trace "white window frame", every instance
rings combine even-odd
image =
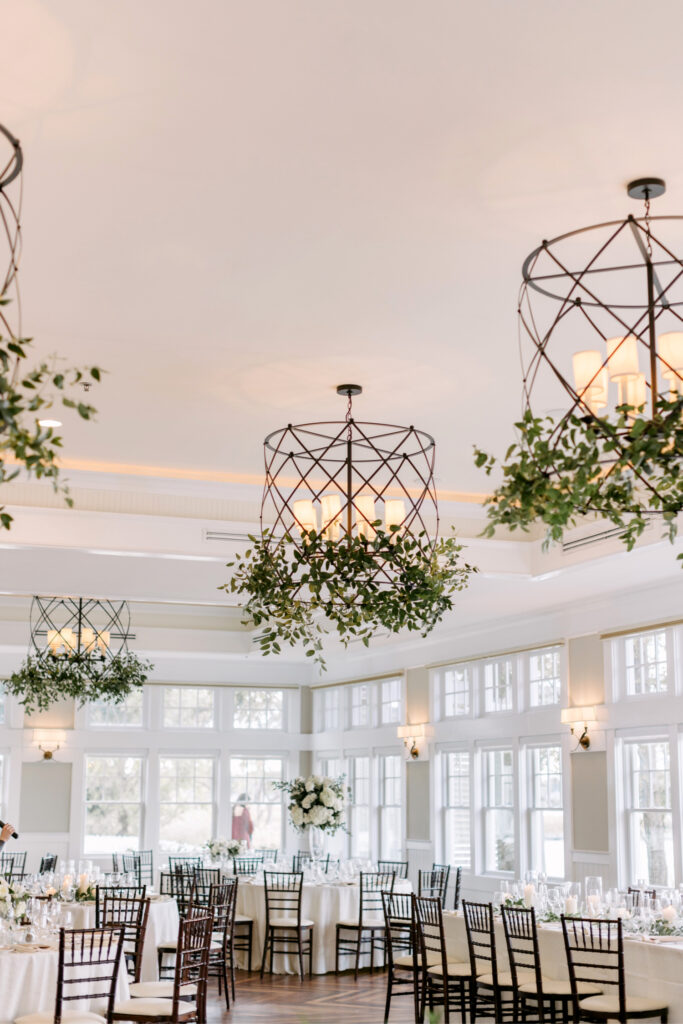
[[[480,707],[482,716],[492,716],[511,715],[519,712],[517,697],[517,686],[518,670],[517,659],[511,655],[504,655],[483,659],[480,664]],[[509,686],[510,706],[487,708],[486,696],[488,689],[486,683],[487,668],[495,669],[504,665],[510,665],[510,679]]]
[[[353,684],[347,687],[348,693],[348,729],[369,729],[374,726],[375,710],[376,685],[371,682],[361,682]],[[360,701],[354,700],[359,695],[364,688],[367,694],[367,701],[365,705],[366,711],[366,721],[362,722],[354,719],[360,718],[360,715],[354,715],[355,710],[363,707]]]
[[[227,798],[225,802],[227,813],[225,828],[225,834],[231,836],[233,805],[233,771],[232,764],[233,760],[257,761],[276,760],[281,761],[281,780],[287,779],[290,774],[289,760],[292,753],[281,749],[264,752],[261,746],[257,748],[240,750],[231,749],[227,755]],[[282,852],[286,847],[286,839],[288,835],[288,814],[284,796],[282,793],[278,802],[274,800],[273,804],[279,802],[281,806],[280,823],[280,834],[278,847]],[[261,802],[252,800],[252,804],[256,803],[265,804]]]
[[[135,758],[141,761],[139,806],[140,810],[138,844],[138,849],[144,849],[146,832],[147,786],[149,763],[148,751],[137,748],[127,750],[118,747],[110,749],[87,749],[83,752],[82,761],[82,797],[83,811],[80,850],[82,856],[86,856],[92,859],[103,857],[108,859],[112,850],[86,853],[85,849],[87,829],[87,808],[89,803],[97,801],[88,801],[87,794],[88,790],[87,767],[87,759],[102,758]],[[117,803],[117,801],[106,801],[106,803]],[[132,803],[132,801],[118,801],[124,803]]]
[[[489,877],[512,878],[519,870],[518,842],[519,838],[519,798],[518,794],[519,762],[517,744],[511,741],[502,742],[483,744],[477,748],[477,764],[479,780],[478,792],[475,796],[476,806],[480,816],[479,836],[481,845],[479,854],[480,866],[479,874]],[[489,867],[486,862],[486,850],[488,830],[488,811],[507,810],[512,811],[513,831],[513,867],[508,870],[497,870]],[[512,802],[510,806],[489,803],[488,786],[488,754],[510,752],[512,768],[511,776]]]
[[[404,833],[405,829],[403,807],[405,803],[405,761],[399,749],[379,751],[376,755],[377,801],[377,843],[378,859],[388,860],[397,859],[403,859],[403,855],[405,839]],[[398,827],[399,839],[396,850],[391,854],[383,849],[382,841],[385,810],[398,811]],[[398,775],[389,777],[398,778],[398,800],[394,803],[385,803],[386,767],[386,761],[388,757],[395,758],[398,762]],[[371,809],[371,824],[372,822],[372,807]]]
[[[392,726],[400,724],[403,717],[404,697],[404,681],[402,676],[399,675],[378,681],[378,725],[383,726]],[[398,698],[390,696],[386,701],[384,698],[384,691],[385,687],[394,685],[395,684],[398,690]],[[392,710],[391,717],[385,717],[385,708],[393,705],[398,704],[395,714]]]
[[[236,687],[232,692],[230,726],[237,734],[247,734],[265,730],[283,732],[287,730],[288,720],[288,691],[277,687],[246,687]],[[236,705],[236,697],[238,692],[246,692],[250,697],[255,693],[278,693],[281,698],[281,725],[275,725],[268,723],[269,708],[266,709],[267,724],[263,726],[239,726],[235,724],[237,712]],[[252,709],[249,709],[251,719]]]
[[[443,721],[455,721],[473,717],[477,680],[477,665],[473,662],[459,662],[448,666],[444,666],[437,671],[435,682],[435,719]],[[464,688],[454,689],[451,694],[447,687],[449,673],[460,672],[464,673],[466,684]],[[453,703],[457,704],[456,695],[466,693],[467,710],[462,712],[449,713],[449,706],[451,695],[454,698]]]
[[[566,808],[567,794],[566,761],[564,744],[561,737],[546,738],[526,741],[521,751],[524,762],[524,776],[526,780],[525,819],[525,862],[529,870],[539,870],[534,853],[534,843],[535,817],[546,811],[557,810],[561,812],[563,821],[562,848],[563,854],[563,869],[561,874],[547,877],[553,881],[562,881],[567,877],[568,861],[567,857],[569,820]],[[535,788],[534,755],[535,751],[549,748],[559,749],[560,761],[560,777],[561,803],[560,807],[537,807],[535,803]]]
[[[614,702],[624,701],[635,702],[658,700],[665,701],[682,693],[680,666],[681,660],[681,651],[683,632],[680,627],[652,627],[648,629],[636,630],[612,639],[609,651],[609,665],[611,669],[612,687],[612,698]],[[670,685],[666,691],[635,693],[628,693],[626,658],[626,644],[628,640],[663,631],[665,636]]]
[[[458,867],[462,867],[464,873],[472,873],[475,864],[474,833],[473,827],[475,807],[474,792],[474,776],[475,752],[468,745],[447,745],[438,751],[441,762],[441,775],[442,797],[440,804],[441,859],[443,863],[451,863]],[[449,833],[448,820],[449,812],[454,811],[466,811],[468,822],[467,834],[469,851],[467,864],[460,863],[453,859],[453,852],[448,849],[448,837]],[[450,804],[450,792],[448,763],[449,755],[464,755],[468,758],[467,787],[468,800],[467,804],[456,803]],[[461,778],[463,773],[458,773]]]
[[[172,732],[177,733],[181,732],[209,734],[218,728],[220,713],[216,687],[209,686],[188,686],[181,684],[168,684],[161,687],[160,722],[161,728],[165,733]],[[212,694],[213,702],[212,725],[187,725],[183,724],[165,725],[166,701],[167,691],[178,690],[181,694],[185,691],[207,691]],[[183,712],[182,701],[177,707],[178,712]]]
[[[335,732],[342,729],[344,720],[343,707],[343,701],[344,695],[342,686],[336,687],[321,687],[314,690],[314,720],[315,732]]]
[[[362,808],[367,807],[368,833],[368,846],[367,857],[372,858],[374,849],[373,834],[373,758],[370,750],[353,750],[345,754],[348,772],[347,780],[348,792],[348,818],[350,833],[348,837],[348,852],[350,857],[361,857],[365,855],[354,850],[354,834],[353,809],[357,807]],[[355,767],[358,759],[365,759],[368,765],[367,788],[367,802],[359,803],[356,799],[356,778]]]
[[[158,754],[158,767],[159,789],[157,800],[158,810],[159,848],[161,849],[161,806],[195,806],[208,804],[211,809],[211,819],[210,834],[206,838],[212,838],[216,831],[217,809],[217,801],[216,797],[219,769],[219,757],[217,751],[195,750],[181,750],[176,749],[161,749]],[[211,800],[207,801],[162,801],[161,794],[161,762],[164,760],[180,761],[187,760],[195,761],[200,760],[210,761],[212,766]],[[189,836],[186,846],[198,849],[203,846],[205,840],[199,843],[192,843]]]
[[[100,732],[113,732],[131,729],[136,731],[148,728],[149,718],[149,687],[142,687],[142,708],[141,721],[139,724],[127,723],[98,723],[91,721],[90,712],[92,705],[88,705],[80,710],[83,728],[89,730],[94,730]],[[105,703],[107,702],[94,702],[96,704]]]
[[[563,645],[558,644],[551,647],[540,647],[525,651],[519,660],[523,663],[520,667],[524,681],[525,703],[527,709],[533,712],[562,707],[566,698],[565,666],[565,653]],[[557,677],[559,682],[557,697],[554,702],[532,704],[531,659],[536,656],[542,656],[548,654],[556,655],[558,660],[558,672]]]

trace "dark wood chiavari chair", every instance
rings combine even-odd
[[[406,880],[408,876],[409,861],[378,860],[377,865],[378,871],[385,872],[394,872],[396,879]]]
[[[416,1020],[423,1020],[427,1002],[431,1012],[438,1006],[443,1006],[446,1024],[450,1021],[451,1010],[460,1012],[463,1023],[467,1018],[467,1010],[473,999],[472,968],[470,962],[458,960],[449,956],[444,936],[442,900],[438,897],[413,896],[415,924],[418,939],[421,967],[421,985]]]
[[[136,876],[139,885],[145,884],[151,886],[154,882],[153,853],[152,849],[128,854],[122,854],[121,859],[122,871],[126,873],[134,872]]]
[[[254,848],[251,852],[254,856],[262,858],[265,862],[267,860],[275,862],[277,861],[279,853],[279,849],[275,848]]]
[[[419,1008],[419,993],[420,963],[416,933],[412,893],[382,893],[388,969],[387,974],[387,990],[384,1021],[388,1021],[392,996],[413,995],[415,1009],[415,1019],[418,1020]]]
[[[58,855],[48,853],[43,855],[40,863],[39,874],[53,872],[56,870],[58,861]]]
[[[418,871],[418,895],[433,898],[439,898],[444,906],[445,903],[450,873],[450,867],[448,865],[435,868],[430,871],[426,870],[422,870]]]
[[[526,1021],[535,1011],[541,1024],[548,1018],[554,1022],[559,1014],[565,1024],[569,1018],[569,1010],[572,1003],[572,993],[569,979],[555,979],[545,977],[542,972],[535,912],[533,908],[510,907],[503,905],[501,911],[513,989],[517,992],[522,1020]],[[600,994],[600,986],[582,984],[581,991],[583,995]]]
[[[179,871],[184,871],[188,873],[193,874],[195,870],[202,867],[202,858],[197,856],[169,856],[168,859],[169,870],[171,874],[175,874]]]
[[[25,874],[26,852],[4,852],[0,854],[0,876],[4,876],[9,881],[22,880]]]
[[[309,956],[309,974],[312,975],[312,956],[314,921],[302,918],[301,912],[303,877],[303,872],[265,872],[264,874],[265,903],[266,913],[265,936],[260,974],[263,978],[267,958],[269,952],[269,973],[273,972],[274,955],[296,953],[298,960],[300,981],[304,981],[304,957]]]
[[[114,1005],[113,1011],[108,1014],[108,1021],[163,1022],[174,1024],[196,1021],[200,1024],[206,1020],[206,994],[209,958],[213,924],[212,916],[202,908],[195,908],[180,924],[175,960],[175,968],[170,997],[155,996],[149,997],[132,997]]]
[[[146,886],[97,885],[95,889],[95,924],[97,928],[102,927],[102,917],[105,898],[120,897],[145,900],[146,894]]]
[[[339,956],[355,956],[354,979],[358,977],[361,954],[370,953],[370,970],[374,972],[375,950],[378,946],[382,950],[383,960],[386,966],[386,951],[382,902],[382,892],[394,893],[395,872],[369,872],[360,874],[359,920],[342,920],[336,924],[335,949],[335,972],[339,973]]]
[[[209,906],[211,886],[219,884],[221,880],[221,872],[219,868],[200,868],[195,870],[193,874],[194,892],[193,899],[196,904],[204,906]]]
[[[98,926],[102,928],[112,927],[123,928],[124,940],[124,957],[129,975],[133,983],[139,983],[141,977],[142,957],[149,914],[150,900],[146,898],[140,898],[118,895],[106,895],[102,904]]]
[[[235,1000],[235,963],[233,946],[235,909],[239,880],[235,877],[210,886],[208,909],[212,914],[214,924],[213,928],[214,940],[211,947],[209,961],[209,976],[215,976],[218,980],[218,994],[221,995],[221,985],[225,988],[226,1010],[230,1009],[229,988]],[[219,944],[216,949],[216,938]]]
[[[637,906],[639,905],[641,896],[644,896],[653,900],[657,898],[656,890],[654,888],[650,889],[644,889],[642,890],[636,887],[629,886],[627,892],[634,897],[633,903]]]
[[[631,996],[626,993],[622,923],[621,919],[612,920],[577,918],[566,918],[563,914],[561,917],[573,1003],[573,1020],[599,1022],[611,1020],[624,1024],[629,1020],[658,1017],[663,1024],[668,1021],[668,1007],[661,999]],[[580,986],[586,985],[597,985],[603,990],[602,994],[584,997]]]
[[[108,1015],[113,1010],[120,963],[124,942],[122,929],[109,928],[100,930],[96,929],[60,930],[57,980],[54,1018],[50,1013],[43,1016],[60,1024],[82,1024],[89,1015],[95,1021],[95,1015],[76,1010],[65,1009],[65,1003],[87,999],[106,1001]],[[43,1015],[35,1013],[16,1018],[15,1024],[32,1024]]]
[[[120,866],[119,855],[116,853],[112,853],[111,857],[112,859],[112,866],[111,873],[120,873]]]
[[[235,875],[255,875],[263,865],[263,856],[251,856],[249,857],[237,857],[233,860]]]
[[[310,852],[304,851],[299,851],[293,855],[292,867],[292,871],[297,872],[302,871],[304,866],[308,866],[313,862]],[[319,859],[318,863],[325,873],[329,870],[330,860],[330,856],[328,853],[326,856]]]
[[[461,889],[461,883],[462,871],[461,867],[457,867],[455,873],[454,894],[453,909],[457,911],[460,907]]]
[[[493,1014],[485,1012],[485,1016],[493,1016],[496,1023],[510,1018],[517,1021],[518,999],[513,985],[511,973],[499,971],[495,938],[493,908],[492,904],[479,903],[462,900],[470,958],[471,972],[473,980],[470,1013],[471,1024],[475,1024],[478,1007],[483,1007],[485,1011],[493,1009]],[[524,977],[524,981],[533,980],[533,971],[530,977]]]

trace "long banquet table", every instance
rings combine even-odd
[[[46,1011],[54,1014],[58,967],[58,953],[56,949],[31,952],[0,950],[0,1024],[9,1024],[22,1015]],[[106,1014],[106,1001],[86,999],[68,1004],[70,1010],[87,1010]],[[116,997],[117,1001],[129,998],[129,984],[125,971],[120,970],[117,985]]]
[[[627,992],[632,995],[662,998],[669,1004],[669,1024],[683,1024],[683,940],[674,943],[625,937],[624,948]],[[560,925],[544,925],[539,928],[539,948],[543,974],[549,978],[568,979],[566,957],[562,932]],[[460,913],[444,911],[444,931],[449,954],[460,960],[468,960],[468,951],[464,919]],[[504,934],[502,924],[496,924],[496,947],[500,969],[508,970],[508,963]]]
[[[302,918],[307,918],[314,921],[313,942],[313,974],[322,974],[335,971],[335,939],[337,922],[342,919],[357,920],[359,913],[360,892],[358,882],[352,883],[337,882],[313,883],[304,882],[302,893]],[[238,888],[236,912],[253,919],[253,963],[259,966],[265,935],[265,894],[263,881],[248,880],[241,876]],[[299,973],[295,956],[275,954],[273,969],[275,973]],[[395,891],[411,891],[410,883],[399,879],[395,885]],[[246,954],[240,954],[237,959],[238,967],[246,968]],[[342,958],[341,968],[351,965],[351,958]],[[364,957],[362,963],[369,962],[369,957]],[[376,952],[376,964],[380,960]],[[304,965],[308,971],[308,959]]]

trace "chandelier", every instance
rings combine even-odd
[[[264,441],[265,481],[261,510],[261,533],[243,559],[229,564],[234,573],[223,589],[248,597],[244,607],[247,620],[265,627],[257,639],[264,654],[279,653],[281,642],[302,645],[323,666],[322,639],[331,624],[344,645],[355,638],[367,644],[377,631],[419,630],[426,635],[452,606],[452,592],[466,587],[472,567],[458,562],[461,548],[453,538],[438,538],[439,516],[434,477],[435,439],[416,427],[355,420],[352,399],[363,392],[359,385],[343,384],[335,390],[348,401],[344,420],[289,424],[269,434]]]
[[[619,527],[621,537],[630,549],[654,515],[665,523],[671,540],[676,534],[676,517],[683,507],[683,257],[675,254],[682,241],[682,216],[651,216],[651,201],[665,192],[665,182],[650,177],[629,183],[628,196],[644,201],[643,214],[581,228],[542,242],[525,260],[518,307],[523,384],[523,414],[517,426],[519,440],[510,449],[502,466],[503,482],[487,500],[490,536],[497,525],[526,528],[539,519],[547,525],[547,540],[556,540],[584,514],[606,519]],[[490,473],[497,460],[477,449],[476,462]]]
[[[19,698],[27,713],[48,708],[59,699],[72,698],[83,704],[92,701],[120,702],[144,684],[152,667],[128,649],[128,641],[135,638],[130,629],[130,615],[127,602],[91,598],[56,596],[35,596],[31,604],[29,653],[20,668],[10,676],[5,685],[8,692]]]

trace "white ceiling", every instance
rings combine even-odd
[[[100,409],[98,425],[66,426],[67,453],[71,459],[260,475],[262,436],[284,421],[334,417],[343,411],[333,385],[351,379],[365,385],[356,415],[419,424],[438,438],[438,481],[443,490],[482,492],[488,483],[471,465],[474,442],[503,451],[520,404],[515,312],[521,260],[545,236],[629,211],[622,185],[631,177],[651,173],[666,177],[670,189],[657,212],[683,209],[683,138],[679,132],[681,4],[659,0],[655,16],[634,0],[577,0],[569,6],[544,0],[457,2],[310,0],[99,0],[1,0],[0,120],[21,138],[25,151],[23,296],[26,332],[35,336],[42,351],[102,364],[110,373],[94,400]]]

